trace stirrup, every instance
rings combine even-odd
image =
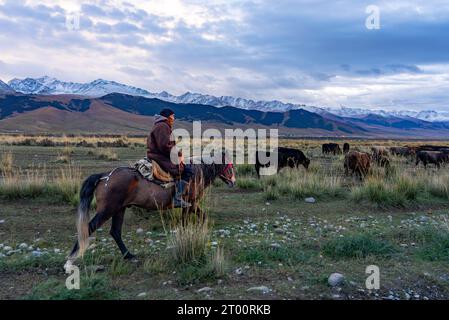
[[[191,207],[191,204],[189,202],[185,201],[182,199],[174,199],[173,202],[173,207],[176,208],[186,208]]]

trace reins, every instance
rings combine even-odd
[[[225,176],[225,174],[229,169],[233,168],[233,164],[232,163],[228,163],[222,172],[219,176],[223,179],[227,181],[231,181],[231,179],[229,179],[229,178]]]

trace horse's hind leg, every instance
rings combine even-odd
[[[99,212],[93,217],[89,223],[88,228],[89,232],[89,236],[99,228],[110,218],[110,214],[107,214],[104,210]],[[70,254],[70,257],[75,257],[79,249],[79,244],[77,240]]]
[[[126,208],[125,208],[112,217],[112,222],[110,232],[110,234],[113,238],[117,244],[124,258],[124,259],[131,260],[135,258],[135,256],[129,252],[122,239],[122,227],[124,219],[124,216]]]

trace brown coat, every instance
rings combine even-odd
[[[147,157],[148,159],[156,161],[162,169],[170,173],[173,177],[178,177],[182,174],[183,166],[173,163],[170,158],[170,154],[173,147],[177,153],[175,141],[172,140],[172,129],[163,116],[157,116],[155,123],[151,132],[147,139]]]
[[[349,175],[349,170],[351,170],[352,174],[356,174],[362,179],[368,174],[370,167],[370,155],[367,153],[355,151],[350,151],[345,157],[344,163],[345,173]]]

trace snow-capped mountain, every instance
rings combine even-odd
[[[0,80],[0,93],[13,93],[14,91],[13,89],[4,82]]]
[[[366,116],[372,114],[377,115],[388,118],[390,117],[405,118],[413,118],[426,121],[433,122],[445,122],[449,121],[449,111],[436,111],[432,110],[418,111],[400,110],[402,111],[387,111],[383,110],[373,109],[351,108],[342,106],[338,108],[328,108],[330,107],[322,108],[313,108],[307,111],[315,112],[325,116],[326,113],[330,113],[342,117],[350,118],[354,118]],[[310,109],[306,107],[305,109]]]
[[[152,94],[145,90],[111,81],[100,79],[95,80],[89,83],[84,83],[64,82],[57,79],[46,76],[39,78],[13,79],[8,83],[11,88],[18,92],[26,94],[41,94],[45,95],[66,94],[71,94],[82,95],[92,97],[99,97],[113,92],[134,95],[150,96]]]
[[[449,121],[449,112],[443,112],[430,110],[426,111],[391,111],[356,108],[351,108],[342,106],[338,108],[308,106],[301,104],[284,103],[276,100],[270,101],[259,101],[229,96],[222,96],[218,97],[210,95],[190,92],[177,96],[171,94],[165,91],[158,93],[153,93],[147,90],[123,84],[113,81],[98,79],[88,83],[84,83],[64,82],[52,77],[45,76],[40,78],[14,79],[8,82],[9,86],[0,81],[0,93],[4,86],[17,92],[28,94],[40,94],[44,95],[67,94],[73,94],[94,97],[100,97],[112,93],[119,93],[152,98],[157,98],[166,101],[176,103],[188,103],[208,105],[218,107],[231,106],[248,110],[271,111],[284,112],[290,110],[300,109],[319,114],[325,117],[332,115],[343,117],[362,117],[371,114],[379,115],[385,117],[414,118],[426,121],[435,122]]]
[[[196,93],[188,92],[184,94],[179,96],[171,96],[166,98],[165,100],[170,102],[179,103],[189,103],[210,105],[218,107],[231,106],[236,107],[242,109],[250,110],[269,111],[276,111],[278,112],[304,108],[306,105],[299,105],[287,103],[283,103],[279,101],[255,101],[250,99],[238,98],[230,96],[222,96],[218,97]]]
[[[418,112],[418,113],[415,117],[422,120],[433,122],[449,121],[449,111],[446,112],[440,111],[437,112],[432,110],[427,110],[429,111],[424,111]]]

